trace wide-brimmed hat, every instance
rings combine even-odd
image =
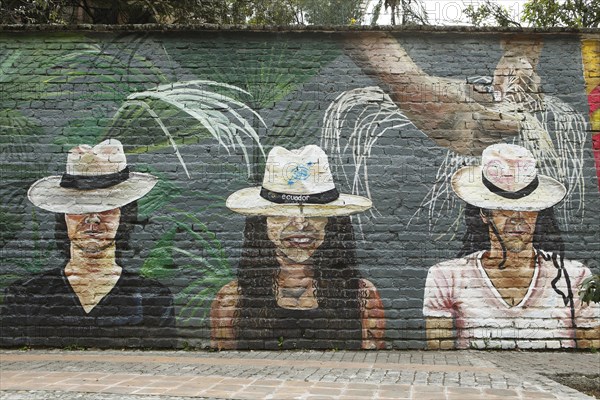
[[[262,186],[248,188],[240,190],[230,195],[226,202],[227,207],[235,212],[246,215],[279,216],[303,216],[307,217],[348,215],[368,210],[372,205],[371,200],[365,197],[347,194],[340,194],[336,189],[330,169],[327,156],[321,148],[315,145],[311,145],[295,150],[289,150],[278,146],[273,148],[268,155]]]
[[[562,200],[567,192],[565,186],[553,178],[538,174],[535,159],[529,150],[520,146],[502,143],[487,147],[483,152],[481,166],[469,166],[459,169],[453,176],[451,181],[452,187],[457,196],[469,204],[482,208],[503,210],[526,211],[539,211],[553,206]]]
[[[28,198],[36,206],[46,210],[58,213],[81,214],[106,211],[126,205],[144,196],[156,185],[158,178],[152,175],[144,173],[130,172],[123,149],[122,145],[117,139],[109,139],[92,147],[88,145],[80,145],[70,150],[67,159],[66,172],[60,176],[52,176],[40,179],[31,186],[28,192]]]

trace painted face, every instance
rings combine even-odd
[[[109,247],[114,244],[116,233],[119,225],[120,215],[120,208],[97,213],[79,214],[66,214],[65,217],[69,239],[74,246],[88,253],[97,253]]]
[[[491,218],[483,217],[485,223],[489,223],[490,219],[494,224],[502,240],[508,251],[516,253],[523,251],[528,245],[532,243],[538,214],[538,211],[513,211],[491,210]],[[490,231],[491,236],[494,234]]]
[[[328,221],[328,217],[267,217],[267,231],[269,239],[275,244],[275,246],[289,258],[297,262],[303,262],[310,258],[318,248],[322,245],[325,235],[325,227]]]

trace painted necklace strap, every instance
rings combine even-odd
[[[260,193],[261,197],[271,202],[279,204],[301,203],[312,204],[324,204],[329,203],[339,198],[339,193],[336,188],[324,192],[313,194],[291,194],[275,192],[262,187]]]
[[[90,176],[73,175],[65,173],[62,176],[60,186],[64,188],[69,188],[83,190],[89,190],[107,188],[123,182],[129,179],[130,172],[128,166],[116,173],[110,174]]]

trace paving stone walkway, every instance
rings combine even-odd
[[[210,399],[416,399],[423,400],[454,399],[459,400],[482,399],[593,399],[550,379],[545,375],[589,371],[591,366],[600,366],[600,354],[563,352],[407,351],[356,352],[346,351],[242,352],[120,351],[0,350],[0,399],[15,400],[27,399],[180,400],[192,397]]]

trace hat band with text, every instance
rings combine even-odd
[[[66,188],[84,190],[90,190],[108,188],[128,180],[130,175],[129,167],[127,165],[124,169],[116,173],[90,176],[77,175],[73,175],[66,173],[63,174],[61,179],[60,186]]]
[[[292,194],[276,192],[267,189],[261,186],[260,196],[268,201],[279,204],[294,203],[323,204],[329,203],[338,199],[340,195],[336,188],[324,192],[313,194]]]

